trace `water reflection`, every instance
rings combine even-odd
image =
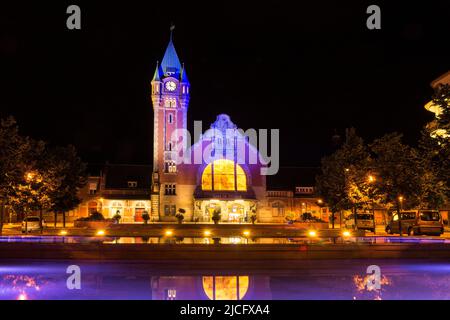
[[[314,299],[343,299],[348,300],[357,299],[450,299],[450,262],[434,262],[381,260],[377,261],[356,260],[350,261],[335,261],[306,262],[304,267],[298,270],[266,271],[262,272],[257,269],[240,274],[235,271],[211,274],[208,270],[200,270],[172,271],[153,265],[134,262],[126,263],[96,263],[83,261],[51,262],[19,261],[0,264],[0,299],[118,299],[193,300],[222,299],[233,300],[242,299],[246,300],[259,299],[291,300]],[[66,268],[73,263],[79,265],[82,271],[82,290],[69,290],[66,285],[67,277]],[[378,264],[382,271],[381,286],[379,290],[369,287],[366,269],[369,264]]]
[[[247,237],[241,236],[219,237],[183,237],[179,236],[141,237],[119,237],[97,236],[93,237],[83,236],[0,236],[0,242],[26,242],[49,243],[94,243],[117,244],[351,244],[355,243],[362,244],[412,243],[437,243],[450,244],[450,239],[440,238],[406,237],[398,237],[394,236],[386,237],[382,236],[372,237],[356,237],[316,238],[312,239],[307,237]]]

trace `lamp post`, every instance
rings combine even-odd
[[[354,222],[354,230],[356,231],[358,230],[357,221],[358,223],[357,214],[357,210],[356,205],[355,205],[352,200],[352,210]],[[345,185],[345,192],[347,193],[347,197],[349,192],[348,187],[348,174],[350,171],[349,167],[344,169]]]
[[[402,204],[404,200],[404,198],[403,196],[399,196],[398,199],[398,214],[399,232],[400,236],[402,236],[402,226],[401,222],[402,218],[401,214],[402,210]]]

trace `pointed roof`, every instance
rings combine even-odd
[[[182,67],[174,46],[171,35],[169,43],[166,49],[161,65],[162,70],[165,75],[169,72],[173,72],[175,75],[179,75],[181,71]]]
[[[189,83],[189,82],[186,71],[184,65],[184,64],[183,62],[181,74],[181,79],[180,79],[182,83],[190,84]]]
[[[163,73],[160,66],[159,67],[159,62],[157,62],[157,63],[152,81],[161,81],[161,76],[162,78]]]

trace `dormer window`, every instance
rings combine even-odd
[[[128,187],[131,188],[136,188],[137,186],[137,181],[128,181]]]

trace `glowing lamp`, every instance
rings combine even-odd
[[[208,237],[209,236],[211,235],[211,231],[207,230],[204,231],[204,236]]]
[[[317,232],[315,230],[311,230],[309,231],[308,232],[308,236],[311,237],[317,237]]]
[[[97,236],[104,236],[105,234],[105,230],[98,230],[96,233]]]
[[[63,236],[67,235],[69,233],[65,230],[61,230],[59,234]]]
[[[165,232],[165,236],[172,236],[173,235],[173,231],[171,230],[166,230]]]
[[[351,235],[352,234],[348,231],[343,231],[342,235],[345,237],[350,237]]]
[[[243,233],[244,236],[248,237],[250,235],[250,231],[248,230],[244,230]]]

